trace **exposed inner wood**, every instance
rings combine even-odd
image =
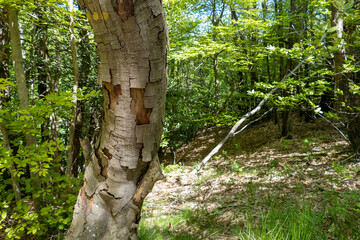
[[[131,109],[134,114],[136,114],[136,121],[137,125],[142,125],[151,123],[150,122],[150,117],[152,112],[152,108],[145,108],[144,103],[144,95],[145,89],[141,88],[131,88],[130,91],[130,95],[132,99]]]
[[[104,148],[103,151],[104,155],[110,160],[112,159],[112,156],[107,148]]]
[[[85,191],[87,184],[87,182],[85,181],[83,186],[80,190],[81,193],[80,193],[82,205],[83,206],[82,208],[85,217],[90,213],[93,207],[93,200],[92,198],[88,198],[88,196],[86,196],[86,191]]]
[[[113,85],[113,84],[109,82],[105,82],[104,85],[104,86],[108,92],[109,96],[109,108],[113,110],[115,110],[115,108],[117,104],[118,97],[122,95],[122,90],[120,85]]]
[[[108,176],[108,163],[112,158],[112,156],[107,148],[103,148],[105,149],[102,149],[102,155],[103,153],[105,157],[106,155],[107,162],[102,161],[98,161],[100,162],[99,164],[101,168],[101,173],[100,173],[103,177],[107,178]]]
[[[116,7],[115,7],[118,14],[122,19],[124,21],[126,21],[129,17],[134,16],[134,9],[133,0],[116,0]]]

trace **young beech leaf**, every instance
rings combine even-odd
[[[328,29],[327,30],[328,33],[332,33],[336,31],[339,27],[337,26],[333,26],[335,27],[332,27]]]

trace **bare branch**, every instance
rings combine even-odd
[[[324,119],[334,127],[345,139],[346,141],[350,141],[349,140],[343,132],[333,123],[326,118],[322,114],[318,113],[316,114],[318,115],[322,118]]]

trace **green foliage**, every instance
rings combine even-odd
[[[186,240],[197,239],[196,237],[192,236],[192,234],[188,232],[184,231],[177,232],[185,222],[191,221],[190,219],[193,215],[192,210],[188,209],[172,215],[165,217],[153,217],[152,224],[147,224],[143,221],[140,222],[138,238],[144,240],[160,240],[167,239]]]
[[[329,191],[325,193],[325,200],[323,203],[326,209],[325,214],[326,219],[329,220],[324,224],[333,237],[335,239],[358,239],[360,236],[360,231],[356,223],[360,222],[360,206],[358,200],[360,196],[360,191],[350,191],[344,192]]]
[[[69,185],[79,186],[78,179],[69,180],[68,176],[62,176],[54,170],[50,170],[49,174],[42,176],[42,182],[44,185],[49,184],[38,192],[34,192],[34,190],[29,179],[23,179],[22,185],[24,186],[21,192],[29,192],[34,194],[46,204],[39,212],[34,210],[33,199],[29,197],[25,197],[19,202],[13,203],[13,193],[9,195],[12,197],[8,197],[8,193],[12,191],[4,189],[1,194],[1,199],[7,199],[2,201],[0,207],[0,211],[2,219],[0,226],[0,229],[6,233],[6,239],[22,239],[26,236],[31,236],[42,240],[44,236],[53,237],[60,237],[63,233],[71,224],[73,207],[75,203],[78,190],[78,187],[73,188],[69,191]]]
[[[161,164],[162,171],[165,173],[169,173],[174,171],[180,168],[181,168],[182,164],[181,166],[181,163],[177,163],[175,164],[164,166],[164,164]]]
[[[22,43],[27,85],[29,89],[30,109],[26,110],[20,109],[16,88],[16,82],[8,51],[3,51],[10,48],[6,39],[1,38],[1,59],[0,76],[7,76],[7,78],[0,77],[0,120],[2,129],[8,133],[10,142],[5,144],[4,136],[0,135],[0,238],[11,239],[61,239],[69,227],[72,219],[72,213],[78,191],[82,183],[83,173],[79,172],[71,178],[65,174],[66,160],[70,120],[73,116],[70,110],[74,107],[73,98],[73,73],[72,58],[70,50],[69,13],[67,9],[67,1],[50,1],[39,0],[25,2],[11,1],[2,1],[2,12],[0,20],[1,28],[7,29],[5,4],[10,4],[19,10],[19,17],[22,33]],[[91,29],[83,12],[76,11],[72,14],[75,20],[75,36],[77,43],[77,51],[80,73],[79,86],[77,96],[79,110],[83,126],[78,137],[87,137],[91,139],[94,130],[99,127],[95,120],[100,118],[101,100],[100,87],[96,86],[97,67],[98,59]],[[18,178],[21,195],[21,200],[16,202],[10,172]],[[26,135],[34,135],[37,143],[30,146],[26,144]],[[81,170],[83,158],[80,153],[77,159]],[[9,144],[11,149],[4,147]]]
[[[347,113],[336,112],[333,102],[343,96],[356,100],[360,94],[358,77],[359,71],[359,29],[357,25],[360,21],[358,5],[355,1],[336,0],[332,1],[297,1],[293,10],[290,1],[268,1],[246,0],[213,1],[177,0],[163,1],[167,12],[170,42],[168,58],[168,85],[165,123],[161,147],[168,147],[173,151],[192,139],[200,129],[211,126],[233,125],[242,115],[252,109],[265,97],[269,97],[273,106],[280,110],[311,108],[320,113],[324,105],[328,105],[330,110],[323,115],[333,121],[346,122],[349,114],[356,114],[360,109],[357,105],[344,101],[341,106]],[[0,178],[1,226],[8,239],[22,239],[26,236],[35,239],[46,239],[58,237],[68,228],[77,190],[80,186],[84,158],[80,152],[78,176],[71,179],[64,175],[66,160],[70,120],[72,116],[71,109],[77,107],[80,113],[77,117],[81,120],[79,137],[92,138],[99,130],[101,115],[100,87],[96,86],[98,59],[93,35],[84,14],[79,11],[68,13],[67,1],[43,0],[21,2],[17,1],[1,0],[2,11],[7,3],[18,9],[21,26],[24,61],[31,106],[28,111],[19,109],[19,103],[14,76],[14,70],[6,49],[0,46],[1,58],[5,57],[0,80],[1,101],[0,122],[10,135],[10,149],[5,148],[5,139],[0,137]],[[289,239],[301,239],[314,238],[314,232],[322,239],[323,233],[314,226],[325,224],[324,215],[335,220],[326,228],[338,238],[342,238],[341,228],[357,234],[356,230],[346,226],[347,221],[358,221],[358,207],[353,203],[358,194],[353,192],[346,195],[338,194],[336,199],[328,198],[327,210],[322,212],[313,211],[310,203],[296,204],[288,201],[282,206],[272,203],[269,213],[262,213],[259,223],[248,218],[248,233],[238,232],[240,238]],[[73,68],[70,50],[69,15],[75,18],[75,34],[80,74],[77,106],[73,102]],[[200,221],[209,212],[203,211],[182,213],[175,225],[187,221],[198,229],[216,228],[215,219],[223,210],[217,210],[204,222]],[[299,142],[283,140],[281,148],[289,152],[295,147],[302,147],[305,161],[318,157],[313,148],[318,139],[307,138]],[[346,77],[350,95],[333,84],[335,73],[333,58],[337,51],[344,52],[346,57],[341,67],[341,75]],[[190,239],[190,233],[175,235],[162,226],[146,231],[142,228],[139,235],[145,239],[179,238]],[[336,33],[341,29],[331,24],[332,3],[345,23],[341,39]],[[13,174],[19,178],[22,200],[15,203],[10,171],[13,165]],[[231,161],[230,169],[241,174],[246,171],[240,162],[232,159],[224,152],[219,156]],[[332,168],[342,177],[350,177],[346,169],[335,161]],[[26,146],[26,135],[35,135],[37,143],[32,146]],[[34,174],[40,176],[41,188],[37,190],[33,184]],[[163,168],[168,173],[180,168],[180,163]],[[247,189],[254,200],[255,186],[250,184]],[[269,166],[275,169],[279,167],[279,160],[273,160]],[[268,96],[268,92],[275,87],[280,88],[275,94]],[[304,64],[295,72],[291,72],[302,60]],[[35,200],[39,200],[41,207],[35,210]],[[289,174],[293,169],[285,164],[284,168]],[[1,21],[1,28],[5,29],[7,25]],[[291,77],[281,81],[290,72]],[[234,143],[237,149],[241,143]],[[353,212],[353,219],[348,215]],[[6,39],[0,39],[6,44]]]
[[[338,174],[342,177],[347,178],[351,178],[352,176],[353,175],[349,174],[349,170],[345,168],[338,162],[333,162],[332,164],[333,168],[337,174]]]
[[[210,125],[230,125],[264,98],[271,89],[278,87],[279,91],[269,97],[271,101],[279,110],[288,109],[311,108],[317,113],[321,112],[322,97],[335,89],[330,78],[335,72],[328,63],[335,45],[327,42],[337,40],[330,36],[336,30],[327,19],[331,18],[331,3],[327,1],[297,1],[295,13],[291,13],[290,3],[286,1],[275,5],[268,3],[260,6],[259,1],[250,1],[215,1],[211,4],[205,1],[167,1],[165,5],[167,11],[170,41],[169,62],[169,89],[167,95],[167,116],[164,136],[165,146],[176,148],[194,137],[197,130]],[[354,17],[354,3],[339,1],[335,4],[341,10],[341,14]],[[358,59],[348,55],[350,60],[346,60],[344,72],[357,72]],[[300,61],[304,61],[303,65],[287,79],[281,82],[284,76],[292,71]],[[357,84],[350,84],[350,92],[358,94]],[[324,38],[326,32],[329,37]],[[184,107],[178,108],[174,105]]]
[[[71,92],[51,93],[42,99],[38,99],[29,111],[19,110],[16,105],[5,105],[1,110],[3,126],[7,128],[11,135],[18,136],[11,141],[12,149],[6,149],[4,143],[0,147],[0,171],[4,177],[0,179],[3,183],[0,198],[2,202],[0,208],[2,220],[0,227],[6,234],[6,239],[23,239],[24,236],[32,236],[40,239],[51,234],[60,236],[70,225],[72,217],[73,208],[81,181],[77,177],[71,180],[61,172],[63,157],[59,153],[63,152],[65,147],[61,139],[50,139],[46,141],[38,141],[37,145],[24,146],[24,135],[29,134],[33,134],[39,137],[51,136],[49,131],[40,133],[40,127],[46,120],[51,115],[55,113],[58,117],[63,118],[69,117],[69,113],[68,109],[73,105]],[[10,179],[5,178],[12,164],[17,167],[12,171],[20,180],[20,189],[24,198],[19,202],[15,202]],[[33,178],[29,177],[30,173],[35,173],[40,177],[41,189],[36,189],[33,184]],[[97,94],[93,90],[90,94],[84,94],[80,93],[79,97],[85,101]],[[34,201],[39,201],[43,204],[40,210],[34,210]]]

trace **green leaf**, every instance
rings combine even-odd
[[[327,30],[328,33],[332,33],[336,31],[336,29],[337,31],[339,27],[337,26],[333,26],[335,27],[332,27],[328,29]]]
[[[344,6],[344,10],[347,11],[352,8],[353,8],[354,4],[354,0],[349,0],[348,3],[347,2]]]

